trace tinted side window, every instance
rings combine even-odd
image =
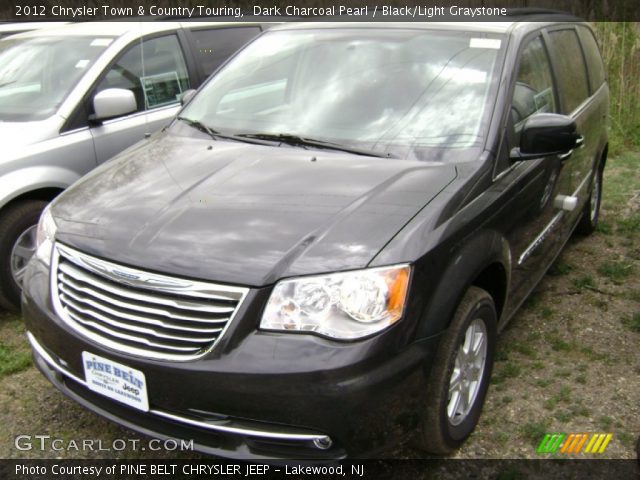
[[[98,86],[96,92],[109,88],[119,88],[131,90],[135,94],[137,105],[137,111],[149,110],[178,102],[182,93],[189,88],[190,82],[182,51],[175,35],[149,39],[130,47],[116,62],[107,73]]]
[[[513,97],[511,110],[513,122],[516,126],[521,122],[535,113],[544,112],[557,113],[557,108],[555,98],[555,92],[549,60],[541,37],[537,37],[526,46],[521,55]]]
[[[605,69],[597,42],[591,30],[586,27],[582,26],[578,28],[584,49],[592,91],[596,91],[605,80]]]
[[[257,27],[245,27],[237,28],[226,28],[193,30],[192,33],[194,39],[197,61],[201,65],[203,73],[207,77],[215,70],[231,55],[250,40],[259,34],[261,30]]]
[[[572,29],[551,31],[550,34],[555,54],[553,58],[557,59],[557,74],[562,101],[563,112],[569,114],[579,106],[589,95],[585,64],[582,52],[576,32]]]

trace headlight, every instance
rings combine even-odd
[[[392,266],[318,276],[303,277],[281,281],[275,287],[268,302],[260,324],[262,329],[313,332],[337,339],[355,339],[375,333],[391,325],[400,319],[404,310],[410,274],[410,265]]]
[[[47,206],[42,213],[38,224],[36,238],[36,257],[48,265],[49,265],[51,257],[54,239],[57,228],[50,211],[50,206]]]

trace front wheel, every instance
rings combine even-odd
[[[36,246],[36,233],[38,221],[42,211],[47,205],[46,201],[30,200],[11,205],[0,214],[0,306],[12,311],[18,311],[20,306],[20,298],[23,278],[27,264],[35,252]]]
[[[419,438],[420,446],[430,453],[441,455],[449,454],[463,443],[477,425],[488,387],[493,364],[493,356],[496,342],[497,316],[493,299],[485,290],[472,286],[466,292],[456,311],[453,319],[439,345],[434,364],[430,372],[426,404]]]

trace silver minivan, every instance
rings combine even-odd
[[[36,225],[41,212],[50,200],[90,170],[168,123],[178,110],[183,93],[198,86],[229,56],[262,31],[264,25],[248,23],[174,22],[92,22],[75,24],[24,33],[0,40],[0,142],[3,147],[0,156],[0,306],[16,310],[19,305],[21,280],[28,261],[35,249]]]
[[[65,24],[69,22],[0,22],[0,38],[4,38],[13,35],[34,30],[57,27]]]

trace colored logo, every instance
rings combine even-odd
[[[613,437],[613,433],[573,433],[569,434],[559,433],[547,433],[544,437],[536,449],[536,453],[541,454],[551,454],[555,453],[568,454],[577,454],[581,453],[592,454],[602,454]]]

